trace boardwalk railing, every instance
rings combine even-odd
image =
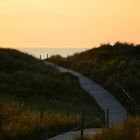
[[[132,97],[133,93],[132,93],[119,84],[116,80],[109,76],[107,76],[103,73],[100,73],[98,70],[98,72],[94,70],[92,70],[94,74],[95,72],[96,77],[98,77],[98,79],[101,79],[98,81],[102,83],[103,81],[102,82],[103,78],[105,80],[106,78],[109,82],[110,81],[111,86],[113,87],[112,90],[111,90],[120,102],[124,104],[123,105],[127,107],[128,111],[128,115],[135,115],[140,114],[140,105],[137,104],[136,99]],[[116,93],[114,89],[118,90],[117,91]],[[107,88],[106,86],[105,88]],[[124,99],[126,100],[123,100]]]

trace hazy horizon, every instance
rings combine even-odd
[[[93,0],[52,0],[26,0],[22,1],[16,0],[2,0],[0,3],[0,46],[4,47],[21,48],[41,48],[45,48],[49,46],[54,46],[58,48],[64,46],[74,48],[81,48],[85,48],[98,47],[102,43],[110,43],[112,44],[118,41],[124,42],[135,43],[140,43],[140,38],[139,40],[140,32],[140,8],[139,10],[140,1],[138,0]]]
[[[43,59],[47,57],[47,53],[49,56],[50,57],[54,55],[61,55],[62,57],[66,57],[71,55],[75,55],[73,54],[83,52],[92,48],[14,48],[22,52],[24,52],[34,56],[38,58],[40,58],[40,54],[42,58]]]

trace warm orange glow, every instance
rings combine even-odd
[[[87,46],[87,47],[96,45],[100,43],[120,41],[125,41],[129,42],[140,43],[140,1],[138,0],[0,0],[0,46],[9,47],[11,46],[16,47],[45,47],[53,45],[58,46],[62,46],[69,45],[75,47]]]

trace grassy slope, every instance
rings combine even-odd
[[[101,133],[102,134],[97,134],[94,136],[90,136],[83,139],[86,140],[139,140],[140,138],[140,117],[136,117],[138,118],[131,118],[126,121],[120,125],[113,128],[108,129],[104,129]],[[80,140],[80,138],[75,139],[78,140]]]
[[[79,123],[79,114],[83,108],[86,110],[87,120],[92,120],[103,113],[97,106],[95,102],[81,89],[79,84],[78,79],[69,74],[62,74],[58,72],[54,68],[46,66],[42,61],[38,60],[31,56],[27,54],[22,53],[16,50],[6,49],[0,49],[0,101],[1,105],[0,106],[2,114],[5,120],[3,130],[3,139],[24,139],[32,135],[42,128],[39,123],[39,112],[40,108],[44,109],[46,113],[45,113],[43,129],[45,129],[49,136],[71,129]]]
[[[139,112],[138,105],[140,105],[140,96],[139,92],[140,82],[140,70],[139,72],[140,66],[140,45],[136,45],[124,43],[120,43],[118,42],[113,46],[109,44],[102,45],[98,48],[94,48],[90,50],[77,54],[70,56],[67,60],[59,56],[55,56],[51,58],[50,57],[50,61],[54,62],[60,65],[74,69],[86,75],[109,90],[124,104],[126,105],[131,112]],[[136,100],[137,104],[136,106],[131,102],[117,84],[112,81],[112,79],[114,80],[124,89]]]

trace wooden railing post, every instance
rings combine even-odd
[[[84,128],[85,116],[85,112],[83,110],[81,113],[81,140],[84,140]]]
[[[47,55],[47,60],[49,57],[47,53]]]
[[[106,109],[106,127],[109,128],[109,109]]]
[[[1,113],[0,115],[0,133],[2,132],[3,122],[3,118]]]
[[[43,108],[41,108],[40,113],[40,123],[42,126],[43,122],[43,115],[44,111],[43,113]]]

